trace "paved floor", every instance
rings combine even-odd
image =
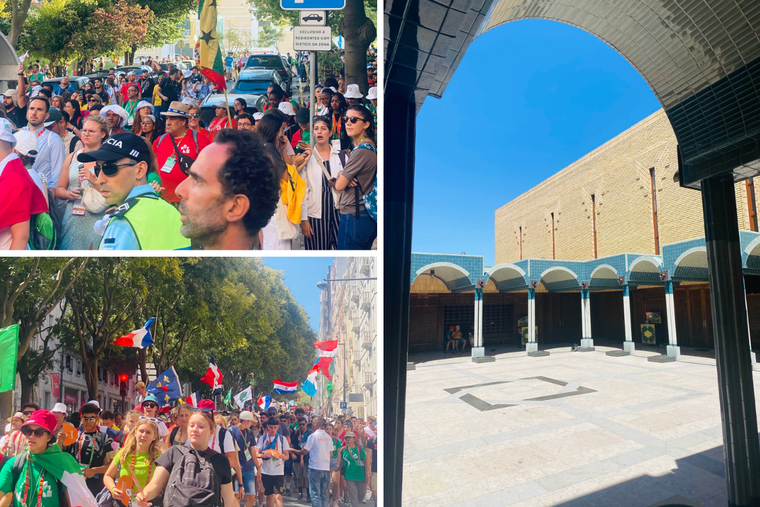
[[[568,347],[552,349],[549,357],[531,358],[517,351],[496,354],[496,362],[476,364],[467,356],[410,356],[417,370],[408,372],[403,507],[456,506],[498,507],[589,506],[652,506],[664,501],[704,507],[726,505],[725,476],[715,362],[710,353],[696,350],[675,363],[654,363],[646,361],[655,351],[637,351],[635,356],[611,357],[604,355],[612,347],[597,347],[596,352],[571,352]],[[759,393],[760,372],[755,373],[756,397]]]

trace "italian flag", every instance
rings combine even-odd
[[[199,0],[198,9],[198,14],[200,22],[199,53],[198,66],[203,76],[205,76],[221,90],[226,88],[226,83],[224,75],[224,69],[217,31],[217,4],[218,0]]]
[[[46,474],[50,474],[64,485],[69,496],[71,507],[98,507],[95,499],[87,486],[80,467],[74,457],[67,453],[63,453],[57,445],[53,445],[41,454],[28,454],[29,460],[35,462],[44,469]]]

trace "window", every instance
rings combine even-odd
[[[749,220],[749,228],[751,231],[758,232],[758,224],[757,209],[755,195],[754,182],[752,177],[745,182],[747,195],[748,212]]]
[[[658,208],[657,199],[656,180],[655,169],[650,167],[650,179],[652,199],[652,208],[653,224],[655,255],[660,255],[660,243],[658,225]]]
[[[77,360],[77,369],[76,374],[77,376],[81,376],[82,372],[82,362],[79,360]]]
[[[598,258],[597,232],[596,215],[596,201],[595,194],[591,194],[592,220],[593,242],[593,247],[594,259]]]
[[[520,226],[519,229],[519,260],[523,260],[523,239],[522,226]]]
[[[70,372],[68,373],[73,373],[72,358],[70,355],[66,355],[65,363],[66,369]]]
[[[555,216],[553,212],[551,214],[551,229],[552,251],[552,259],[556,259],[555,237]]]

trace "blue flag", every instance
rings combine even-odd
[[[182,396],[180,382],[173,366],[162,373],[152,382],[146,388],[147,392],[156,396],[162,406],[167,405],[181,398]]]

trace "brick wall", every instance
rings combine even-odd
[[[512,262],[520,259],[520,227],[523,235],[522,258],[552,258],[552,212],[554,216],[554,245],[557,259],[582,261],[594,258],[592,215],[592,195],[595,195],[597,242],[597,257],[603,257],[623,253],[655,253],[650,169],[654,167],[656,183],[660,253],[663,245],[704,236],[701,195],[698,191],[681,188],[673,179],[677,169],[677,141],[664,111],[660,110],[495,211],[495,263]],[[739,225],[741,229],[749,229],[746,186],[743,182],[736,185]],[[755,184],[756,201],[760,201],[760,184]]]

